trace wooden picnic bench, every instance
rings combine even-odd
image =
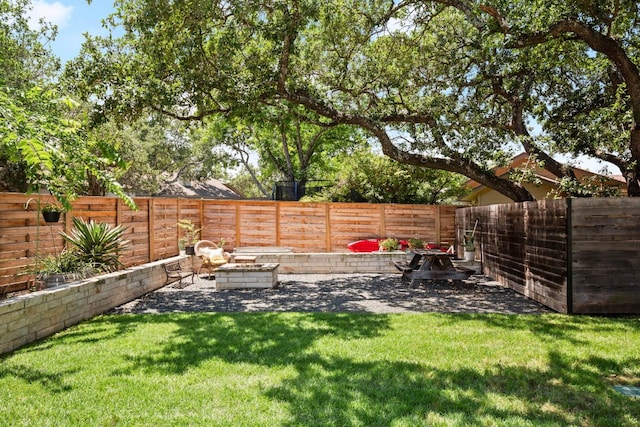
[[[451,261],[453,255],[446,252],[434,250],[416,250],[412,251],[414,255],[409,262],[396,262],[395,265],[402,273],[402,279],[410,281],[410,287],[417,286],[422,280],[461,280],[468,279],[474,270],[460,267],[456,268]]]

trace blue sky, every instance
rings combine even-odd
[[[113,10],[113,0],[93,0],[90,5],[84,0],[32,0],[33,9],[28,14],[34,26],[41,16],[47,21],[57,25],[59,32],[55,41],[51,46],[53,53],[61,59],[63,63],[74,58],[79,52],[84,38],[83,33],[95,34],[107,34],[101,24],[101,20],[108,16]]]

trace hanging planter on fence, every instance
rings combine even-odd
[[[43,217],[46,223],[56,223],[60,220],[61,212],[53,211],[43,211],[42,214]]]

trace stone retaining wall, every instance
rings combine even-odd
[[[398,272],[393,263],[397,261],[405,261],[407,256],[404,252],[398,251],[392,252],[348,253],[275,253],[247,252],[243,251],[240,255],[249,255],[256,256],[256,263],[279,263],[279,273],[312,274],[339,273],[387,273]]]
[[[8,299],[0,302],[0,354],[9,352],[29,343],[46,337],[80,322],[144,295],[165,285],[166,275],[163,264],[186,257],[175,257],[129,268],[116,272],[58,286]]]
[[[189,269],[191,265],[189,258],[184,256],[170,258],[87,279],[0,301],[0,354],[9,352],[29,343],[46,337],[80,322],[144,295],[165,285],[166,275],[163,265],[179,259]],[[392,262],[406,260],[405,252],[346,253],[243,253],[241,255],[255,255],[257,263],[280,263],[279,272],[303,274],[308,273],[398,273]]]

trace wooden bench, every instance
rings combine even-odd
[[[189,271],[183,270],[179,260],[164,264],[164,266],[167,277],[165,284],[166,285],[179,281],[178,287],[181,288],[188,286],[188,284],[183,284],[183,280],[186,278],[191,277],[191,282],[193,285],[195,276],[193,270]]]

